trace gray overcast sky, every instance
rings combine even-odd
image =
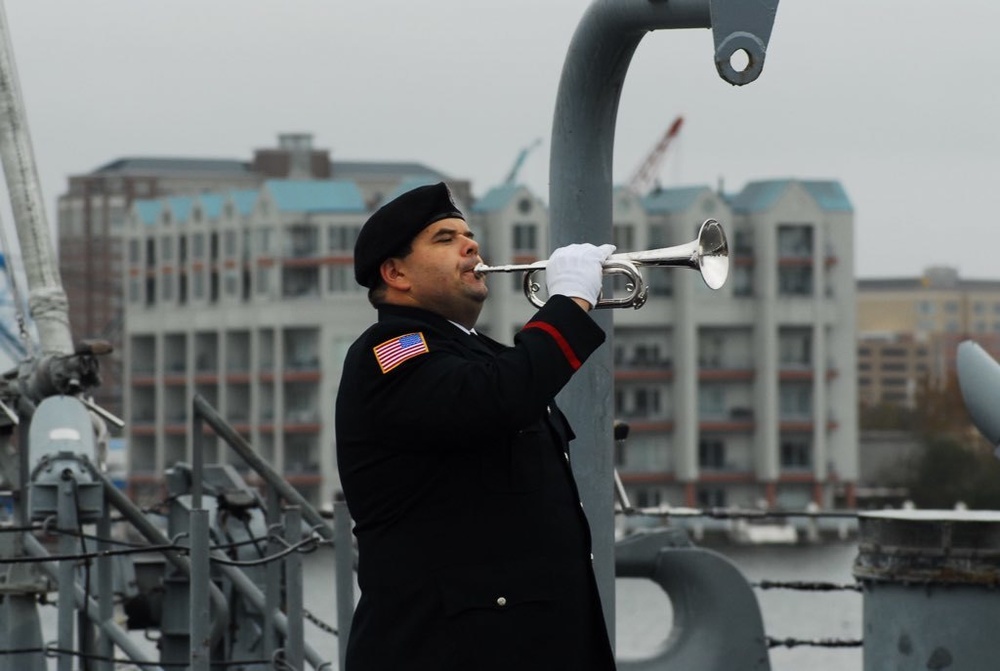
[[[86,172],[116,157],[139,155],[250,158],[253,149],[274,145],[278,131],[308,131],[337,158],[361,160],[418,160],[454,176],[470,178],[478,195],[502,180],[522,147],[541,137],[544,144],[527,159],[520,178],[547,198],[549,138],[557,85],[570,39],[588,0],[510,0],[487,3],[474,0],[297,0],[288,2],[175,0],[170,2],[13,0],[6,7],[49,218],[69,175]],[[1000,2],[983,0],[943,3],[924,0],[783,0],[779,7],[762,77],[742,89],[725,84],[714,71],[712,37],[709,30],[658,31],[645,36],[632,62],[621,99],[615,143],[615,181],[624,182],[678,114],[686,117],[683,129],[664,161],[660,179],[664,186],[724,183],[727,190],[739,190],[748,180],[787,177],[836,179],[843,183],[856,209],[856,271],[859,277],[917,275],[928,265],[953,265],[967,278],[1000,278],[1000,131],[1000,97],[992,80],[1000,61],[994,37],[1000,21]]]

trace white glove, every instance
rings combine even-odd
[[[616,249],[615,245],[608,244],[597,246],[587,243],[569,245],[556,249],[549,258],[545,271],[547,288],[549,296],[560,294],[585,300],[592,306],[596,304],[602,288],[603,280],[603,263]]]

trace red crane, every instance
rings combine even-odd
[[[636,194],[641,196],[648,192],[656,177],[666,151],[670,143],[678,134],[683,122],[683,116],[678,116],[669,127],[655,147],[649,153],[643,162],[630,178],[627,187]]]

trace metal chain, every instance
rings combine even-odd
[[[821,591],[825,592],[836,591],[853,591],[862,592],[862,587],[857,584],[844,584],[816,581],[780,581],[762,580],[755,583],[751,583],[751,586],[763,589],[786,589],[806,591]]]
[[[307,609],[303,609],[303,613],[306,619],[307,619],[323,631],[335,636],[339,636],[339,631],[334,627],[322,621]]]
[[[807,646],[836,648],[859,647],[863,645],[863,639],[798,639],[790,638],[780,639],[772,637],[767,637],[768,648],[772,648],[781,646],[789,648],[800,646]]]

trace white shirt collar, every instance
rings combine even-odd
[[[467,334],[478,335],[474,328],[469,329],[458,323],[450,320],[448,321],[461,330]]]

